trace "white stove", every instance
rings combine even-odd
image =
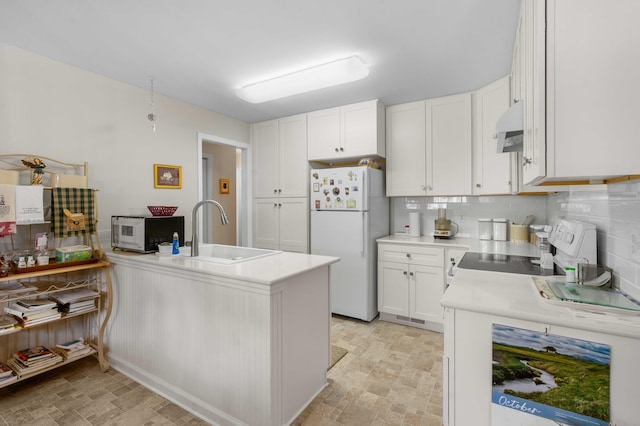
[[[566,220],[561,220],[553,229],[549,237],[549,241],[556,249],[556,253],[554,257],[554,263],[563,271],[568,267],[577,268],[577,263],[584,263],[592,265],[597,264],[597,250],[596,229],[595,225],[583,222]]]

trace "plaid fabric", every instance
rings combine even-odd
[[[52,203],[51,230],[54,236],[58,238],[88,235],[96,232],[96,227],[95,206],[94,202],[95,192],[93,189],[78,188],[59,188],[52,188]],[[74,213],[83,213],[85,221],[85,229],[78,231],[67,231],[65,224],[65,216],[63,211],[65,208]]]

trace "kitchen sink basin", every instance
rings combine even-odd
[[[224,264],[231,264],[255,259],[280,253],[280,251],[243,247],[215,244],[199,244],[199,256],[193,257],[195,259],[208,262]],[[190,257],[191,251],[189,247],[183,247],[181,250],[181,256]]]

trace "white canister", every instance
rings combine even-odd
[[[493,239],[499,241],[507,241],[508,237],[507,234],[508,226],[508,219],[504,218],[493,218]]]
[[[409,215],[410,230],[409,233],[410,236],[415,236],[419,237],[421,235],[420,218],[420,212],[410,212]]]
[[[493,226],[491,218],[478,218],[478,238],[482,240],[493,240]]]

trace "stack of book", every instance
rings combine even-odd
[[[14,328],[19,327],[19,323],[18,322],[13,316],[7,315],[0,315],[0,334],[1,334],[12,331]]]
[[[61,344],[56,345],[56,352],[62,356],[66,360],[73,360],[84,356],[89,354],[93,352],[93,348],[89,345],[84,342],[84,339],[77,339],[72,341]]]
[[[9,303],[8,306],[4,307],[4,311],[17,319],[22,327],[27,327],[56,319],[61,317],[61,313],[58,311],[56,303],[50,300],[42,298],[37,298],[33,299],[24,299]]]
[[[63,361],[63,357],[44,346],[36,346],[34,347],[18,351],[7,362],[8,366],[12,368],[19,376],[30,374],[47,368]]]
[[[49,295],[49,299],[57,303],[58,310],[66,314],[76,314],[92,310],[96,308],[96,304],[95,299],[100,296],[98,292],[86,289],[78,289],[76,290],[66,291]]]
[[[4,364],[0,362],[0,386],[10,383],[16,380],[17,380],[17,376],[15,375],[14,371]]]

